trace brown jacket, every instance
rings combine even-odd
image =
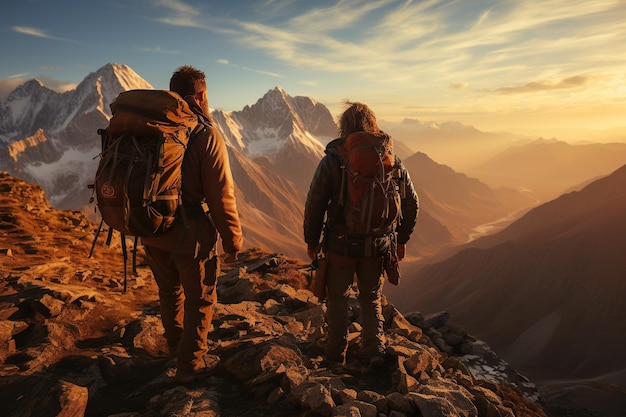
[[[182,169],[182,197],[186,216],[179,215],[174,225],[165,234],[142,238],[142,244],[171,252],[182,253],[205,253],[212,249],[217,241],[217,234],[221,235],[223,250],[229,254],[241,250],[243,241],[241,227],[236,204],[234,185],[225,141],[209,120],[195,103],[188,99],[189,106],[204,122],[192,133],[184,159]],[[207,203],[211,213],[212,222],[201,212],[200,205],[203,201]]]

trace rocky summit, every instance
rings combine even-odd
[[[403,315],[392,305],[385,302],[384,311],[388,344],[385,364],[371,370],[359,356],[360,327],[357,300],[351,297],[348,360],[346,366],[330,366],[322,354],[326,336],[325,307],[307,288],[310,272],[308,264],[260,249],[248,249],[235,264],[223,265],[218,286],[219,301],[209,339],[210,349],[222,358],[216,373],[189,386],[174,383],[175,364],[167,358],[159,312],[157,290],[140,246],[135,253],[129,242],[126,281],[120,239],[114,235],[107,245],[107,233],[101,233],[92,247],[97,227],[78,211],[58,211],[50,207],[41,188],[1,173],[0,180],[0,400],[2,416],[138,416],[387,416],[392,417],[481,416],[544,416],[534,385],[497,357],[487,345],[449,322],[446,312],[426,317],[417,312]]]

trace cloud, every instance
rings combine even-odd
[[[172,26],[183,27],[207,30],[220,34],[232,35],[236,33],[229,25],[224,25],[223,22],[218,22],[213,13],[209,14],[205,13],[199,3],[191,5],[179,0],[149,0],[153,7],[166,10],[166,15],[152,19],[158,22]],[[142,9],[142,13],[146,13]]]
[[[15,74],[8,77],[6,78],[11,79],[22,79],[28,75],[28,72],[24,72],[26,73]]]
[[[22,26],[13,26],[12,29],[15,32],[31,36],[37,37],[54,40],[59,40],[63,41],[74,42],[72,40],[59,37],[52,36],[47,34],[45,30],[30,27]]]
[[[16,32],[32,36],[46,38],[50,39],[54,39],[55,38],[45,33],[45,31],[38,29],[29,27],[19,26],[15,26],[11,28]]]
[[[72,90],[76,88],[78,84],[77,83],[60,80],[44,75],[45,76],[39,76],[37,77],[44,85],[52,90],[60,93]]]
[[[418,86],[439,83],[450,86],[462,77],[473,85],[493,89],[492,82],[511,82],[558,68],[563,73],[582,72],[595,65],[614,66],[619,65],[605,59],[581,60],[591,51],[618,50],[626,39],[623,21],[619,16],[620,0],[547,0],[543,2],[511,1],[502,3],[422,1],[418,2],[340,0],[329,6],[311,6],[307,9],[300,8],[288,19],[273,20],[269,25],[266,19],[232,21],[233,40],[245,47],[266,53],[280,62],[297,68],[336,73],[352,73],[356,77],[386,85]]]
[[[469,84],[464,82],[454,82],[450,84],[450,87],[454,89],[465,89],[467,88]]]
[[[506,95],[513,94],[521,94],[532,93],[556,90],[574,89],[575,88],[583,87],[591,83],[597,77],[581,75],[577,75],[559,80],[551,80],[533,81],[522,85],[502,87],[494,90],[497,93]]]
[[[192,15],[197,14],[197,10],[196,8],[178,0],[156,0],[154,3],[159,6],[166,8],[181,14]]]
[[[371,97],[383,96],[394,102],[413,102],[432,95],[442,96],[441,89],[465,90],[471,85],[473,90],[491,93],[456,101],[453,105],[457,108],[520,106],[533,98],[531,92],[556,92],[591,86],[594,77],[582,75],[567,78],[567,74],[607,74],[623,72],[623,59],[614,51],[621,51],[626,40],[626,23],[622,18],[626,3],[622,0],[549,0],[530,2],[523,0],[462,2],[437,0],[409,1],[387,0],[336,0],[329,2],[301,2],[289,0],[261,0],[254,2],[241,13],[226,15],[221,7],[189,7],[185,0],[150,0],[165,15],[159,20],[164,23],[201,28],[221,34],[220,42],[236,44],[266,58],[255,62],[267,62],[268,70],[257,69],[258,64],[246,61],[247,67],[222,60],[216,62],[242,70],[279,78],[284,76],[274,71],[273,63],[296,69],[304,80],[323,79],[328,75],[346,80],[345,88],[361,92],[366,84]],[[584,92],[589,96],[600,94],[600,83],[594,83],[595,90],[587,87]],[[493,103],[494,91],[501,97],[502,103]],[[538,80],[524,84],[518,80]],[[485,100],[477,104],[477,98]]]
[[[145,47],[141,49],[146,52],[150,52],[162,54],[178,54],[181,52],[174,50],[167,50],[163,49],[158,45],[155,47]]]
[[[200,3],[192,5],[186,3],[180,0],[149,0],[154,7],[161,9],[165,9],[167,14],[163,16],[153,19],[159,22],[172,26],[184,27],[207,30],[218,33],[227,34],[231,34],[234,32],[229,28],[221,25],[217,23],[213,13],[204,13],[203,8],[199,6]]]
[[[222,65],[230,66],[232,67],[241,69],[246,71],[268,76],[278,78],[284,78],[284,76],[280,74],[274,72],[256,69],[247,67],[232,63],[225,59],[217,59],[216,62]]]
[[[202,18],[200,10],[197,7],[189,5],[182,1],[178,0],[152,0],[153,5],[158,8],[163,8],[169,11],[171,13],[166,16],[155,19],[159,22],[174,26],[206,29],[206,22]]]

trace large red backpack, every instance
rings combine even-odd
[[[376,237],[394,231],[398,219],[400,215],[400,198],[398,182],[399,175],[394,156],[392,138],[383,132],[373,133],[360,131],[349,134],[345,142],[337,148],[343,159],[343,171],[342,188],[339,198],[339,202],[343,209],[346,231],[347,235]]]

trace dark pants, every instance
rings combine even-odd
[[[217,298],[216,284],[219,271],[219,260],[212,251],[204,256],[191,254],[175,254],[153,247],[145,246],[155,279],[159,289],[161,316],[166,338],[171,356],[175,356],[177,360],[177,368],[188,370],[196,370],[203,365],[202,357],[207,353],[207,336],[212,327],[212,320]]]
[[[329,257],[327,286],[328,291],[327,310],[328,338],[326,349],[326,353],[328,357],[339,362],[345,360],[345,351],[347,347],[349,295],[356,274],[359,293],[357,297],[360,305],[363,331],[362,335],[361,348],[366,355],[372,355],[384,351],[385,342],[383,325],[384,321],[381,302],[383,281],[382,272],[382,260],[378,257],[353,259],[348,262],[333,262],[332,257]]]

